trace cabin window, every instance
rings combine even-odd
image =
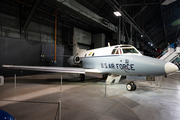
[[[121,49],[120,48],[116,50],[116,53],[117,55],[122,54]]]
[[[93,57],[95,53],[93,53],[92,55]]]
[[[139,53],[133,48],[123,48],[122,51],[123,49],[123,53]]]
[[[122,54],[121,49],[119,49],[120,54]]]
[[[119,48],[116,52],[116,54],[122,54],[120,49]]]
[[[119,50],[118,51],[117,49],[116,54],[119,54]]]
[[[113,49],[111,54],[115,54],[116,50],[117,49]]]

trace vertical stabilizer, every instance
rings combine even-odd
[[[76,55],[79,51],[79,49],[77,41],[75,37],[75,34],[73,37],[73,55]]]
[[[76,55],[80,56],[78,57],[83,57],[84,56],[84,52],[86,52],[86,49],[79,49],[79,47],[75,36],[74,34],[73,41],[73,56]]]

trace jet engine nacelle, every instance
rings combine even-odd
[[[81,58],[77,55],[73,56],[72,56],[68,59],[68,63],[71,65],[77,65],[81,62]]]

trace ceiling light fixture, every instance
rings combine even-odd
[[[118,11],[117,11],[113,13],[117,16],[121,16],[121,13]]]

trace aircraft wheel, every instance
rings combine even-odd
[[[128,83],[127,82],[126,89],[129,91],[135,91],[136,89],[136,84],[132,81]]]
[[[133,85],[131,83],[127,83],[126,88],[128,91],[132,91],[133,89]]]
[[[134,92],[136,89],[136,84],[132,81],[130,82],[133,88],[132,89]]]

